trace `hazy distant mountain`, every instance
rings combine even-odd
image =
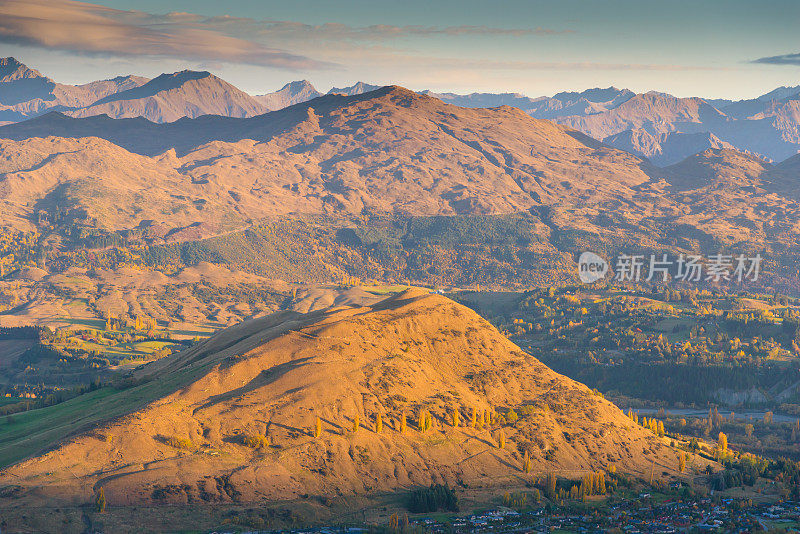
[[[723,99],[682,98],[654,91],[642,94],[614,87],[589,89],[579,92],[564,92],[548,97],[530,97],[516,93],[477,93],[467,94],[420,92],[444,102],[465,108],[515,107],[535,118],[551,120],[572,127],[595,139],[646,158],[659,165],[669,165],[709,148],[735,148],[778,162],[795,155],[800,149],[800,86],[778,88],[756,98],[734,102]],[[211,114],[232,117],[251,117],[314,99],[323,95],[307,80],[291,82],[275,93],[251,96],[208,72],[185,71],[162,75],[152,80],[131,76],[73,86],[59,84],[11,58],[0,59],[0,125],[23,121],[50,111],[59,111],[74,118],[105,114],[112,118],[145,118],[154,122],[169,122]],[[376,90],[379,86],[360,82],[348,87],[334,87],[327,94],[353,96]],[[56,119],[50,119],[56,129],[61,123]],[[81,128],[94,127],[88,123]]]
[[[109,80],[97,81],[82,85],[75,86],[59,84],[23,64],[13,57],[0,58],[0,123],[15,122],[36,116],[51,109],[63,110],[84,106],[115,93],[137,87],[147,82],[147,78],[132,76],[121,76]]]
[[[426,90],[419,93],[437,98],[447,103],[462,107],[475,108],[480,108],[497,107],[503,105],[507,105],[521,109],[527,112],[535,107],[537,102],[546,99],[546,97],[533,98],[517,93],[474,93],[463,95],[452,93],[436,93]]]
[[[736,148],[708,132],[690,133],[673,132],[657,134],[653,134],[641,128],[627,130],[605,138],[604,143],[623,150],[644,156],[657,165],[669,165],[682,160],[691,154],[696,154],[710,148]]]
[[[113,118],[143,117],[154,122],[171,122],[184,117],[192,118],[210,114],[234,117],[248,117],[262,114],[268,110],[251,96],[219,78],[205,71],[183,71],[170,74],[163,74],[141,86],[110,95],[78,110],[67,111],[66,114],[75,117],[84,117],[105,114]]]
[[[581,114],[560,118],[558,122],[566,124],[600,140],[627,130],[641,129],[653,135],[679,131],[683,133],[696,133],[709,130],[709,124],[715,125],[729,120],[723,113],[699,98],[680,98],[655,92],[650,92],[645,94],[636,95],[615,107],[600,113]]]
[[[495,107],[503,105],[507,105],[521,109],[535,118],[550,119],[575,115],[586,115],[612,109],[635,95],[632,91],[610,87],[606,89],[590,89],[579,93],[573,92],[566,92],[557,94],[552,97],[531,98],[518,93],[475,93],[464,95],[452,93],[434,93],[430,91],[422,92],[451,104],[463,107]]]
[[[296,104],[304,102],[323,95],[323,94],[316,90],[312,84],[306,80],[289,82],[276,92],[252,97],[263,106],[267,110],[272,111],[280,109]]]
[[[382,86],[368,84],[363,82],[359,82],[352,86],[341,88],[337,88],[335,87],[329,90],[328,94],[337,94],[349,96],[352,96],[361,94],[379,89]]]
[[[680,98],[656,92],[650,92],[633,97],[614,108],[599,113],[585,114],[555,118],[557,122],[571,126],[593,137],[618,147],[624,147],[661,164],[669,164],[696,153],[704,148],[720,148],[729,146],[777,161],[781,161],[800,151],[800,95],[778,100],[763,97],[729,104],[719,109],[702,98]],[[653,138],[645,140],[640,133],[623,134],[636,129],[646,132]],[[771,93],[778,96],[791,91],[784,88]]]
[[[708,148],[735,148],[780,161],[800,151],[800,86],[778,88],[757,98],[735,102],[723,99],[681,98],[654,91],[643,94],[613,87],[589,89],[581,92],[563,92],[550,97],[530,97],[516,93],[478,93],[466,94],[422,92],[452,104],[465,107],[492,107],[507,105],[520,109],[534,117],[552,120],[573,127],[596,139],[647,158],[659,165],[668,165]]]

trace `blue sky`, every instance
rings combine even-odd
[[[252,94],[274,91],[288,81],[305,78],[322,90],[361,81],[379,84],[396,83],[414,89],[462,92],[519,92],[532,96],[613,85],[638,91],[657,90],[684,96],[743,98],[759,95],[780,85],[800,85],[800,1],[631,1],[627,0],[507,1],[336,1],[296,0],[291,2],[179,0],[109,0],[99,3],[82,3],[65,0],[0,0],[0,56],[12,55],[58,81],[72,84],[129,73],[151,76],[186,68],[210,70]]]

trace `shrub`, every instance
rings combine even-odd
[[[262,435],[252,435],[244,434],[241,438],[241,443],[246,446],[252,448],[260,448],[269,446],[269,441],[267,437]]]
[[[172,447],[179,449],[193,449],[194,445],[190,438],[181,438],[172,436],[164,439],[164,443]]]

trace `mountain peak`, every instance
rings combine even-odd
[[[279,90],[272,93],[254,96],[253,98],[268,110],[273,111],[304,102],[322,96],[322,94],[307,80],[298,80],[287,83]]]
[[[13,57],[0,58],[0,82],[9,82],[24,79],[44,78],[38,71],[31,69]]]

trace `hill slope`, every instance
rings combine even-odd
[[[630,197],[633,187],[649,180],[649,165],[635,156],[605,146],[565,127],[532,118],[515,108],[475,109],[458,108],[396,86],[354,96],[330,95],[250,119],[208,116],[158,125],[140,118],[117,120],[101,117],[74,119],[56,113],[0,128],[0,139],[6,139],[1,150],[12,156],[0,168],[4,178],[0,190],[0,199],[8,208],[9,217],[21,221],[37,219],[36,208],[48,211],[67,188],[71,217],[110,229],[133,228],[151,221],[162,223],[166,212],[174,226],[243,221],[266,216],[284,216],[291,213],[358,214],[364,210],[422,215],[512,213],[543,204]],[[120,181],[145,176],[149,197],[121,197],[107,192],[121,188]]]
[[[135,376],[148,382],[136,388],[152,392],[165,382],[161,398],[138,398],[145,406],[72,438],[51,451],[2,471],[0,483],[18,485],[51,502],[85,502],[102,487],[110,503],[181,502],[194,498],[210,502],[294,499],[300,495],[365,494],[439,482],[485,486],[519,482],[524,452],[530,456],[534,473],[554,472],[572,478],[614,464],[621,471],[641,476],[657,466],[657,473],[674,473],[677,454],[656,436],[631,422],[619,409],[576,382],[555,373],[511,343],[474,312],[443,297],[412,290],[365,308],[337,308],[306,314],[284,312],[227,329],[201,345],[141,368]],[[498,418],[487,428],[472,428],[468,421],[471,410],[517,410],[520,420]],[[433,415],[433,428],[421,433],[414,422],[422,409]],[[322,419],[321,437],[311,436],[316,416]],[[454,428],[448,418],[455,409],[460,412],[460,424]],[[409,416],[407,431],[401,432],[398,425],[403,412]],[[507,435],[505,449],[496,447],[499,430]],[[379,413],[385,425],[379,434],[373,425]],[[364,426],[353,431],[356,416]]]

